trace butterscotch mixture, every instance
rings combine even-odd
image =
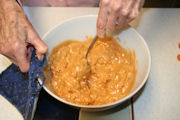
[[[85,105],[96,105],[107,104],[118,100],[126,96],[130,91],[134,84],[136,76],[135,55],[134,51],[127,50],[121,47],[114,39],[110,38],[102,39],[98,39],[91,50],[88,56],[88,61],[89,59],[90,66],[88,66],[85,59],[85,55],[90,44],[93,38],[88,38],[83,42],[69,40],[62,43],[55,47],[52,51],[50,57],[49,55],[48,64],[45,70],[47,80],[46,84],[55,94],[61,98],[73,103]]]

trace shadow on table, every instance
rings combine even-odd
[[[149,84],[147,83],[149,80],[148,81],[149,77],[148,76],[147,81],[144,86],[134,95],[132,99],[134,104],[135,100],[136,101],[143,92],[146,86],[146,84]]]

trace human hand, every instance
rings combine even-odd
[[[16,1],[17,0],[1,0],[0,3],[0,53],[7,57],[14,63],[19,66],[21,71],[24,72],[25,72],[29,71],[30,63],[29,61],[31,56],[32,49],[33,48],[28,46],[32,46],[36,48],[36,53],[39,59],[42,59],[44,54],[46,53],[48,48],[47,48],[46,44],[42,41],[36,32],[33,28],[31,24],[28,20],[25,14],[21,8]]]
[[[138,16],[140,9],[142,6],[144,2],[144,0],[100,0],[100,7],[97,24],[97,33],[99,37],[110,36],[111,36],[114,30],[114,29],[118,29],[120,28],[124,25],[130,22],[135,18]]]

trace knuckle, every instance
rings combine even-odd
[[[130,12],[126,9],[122,9],[121,14],[123,16],[127,16],[129,13]]]
[[[97,26],[98,29],[104,29],[104,26],[102,22],[99,22]]]
[[[17,40],[11,43],[11,47],[14,51],[18,50],[18,49],[20,45],[19,41]]]
[[[102,5],[105,6],[109,6],[110,2],[110,0],[102,0]]]
[[[30,36],[30,41],[37,41],[35,40],[39,39],[35,33],[31,33]]]
[[[129,17],[129,18],[133,19],[137,17],[139,13],[137,12],[132,12]]]
[[[117,4],[118,5],[113,5],[112,7],[112,11],[114,11],[116,13],[120,11],[121,7],[121,6]]]
[[[105,32],[101,31],[99,31],[97,32],[98,36],[98,37],[103,38],[105,36]]]
[[[97,29],[98,36],[101,38],[103,38],[105,33],[105,28],[102,24],[98,26]]]

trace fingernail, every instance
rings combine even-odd
[[[43,61],[44,55],[37,55],[38,59],[41,61]]]

